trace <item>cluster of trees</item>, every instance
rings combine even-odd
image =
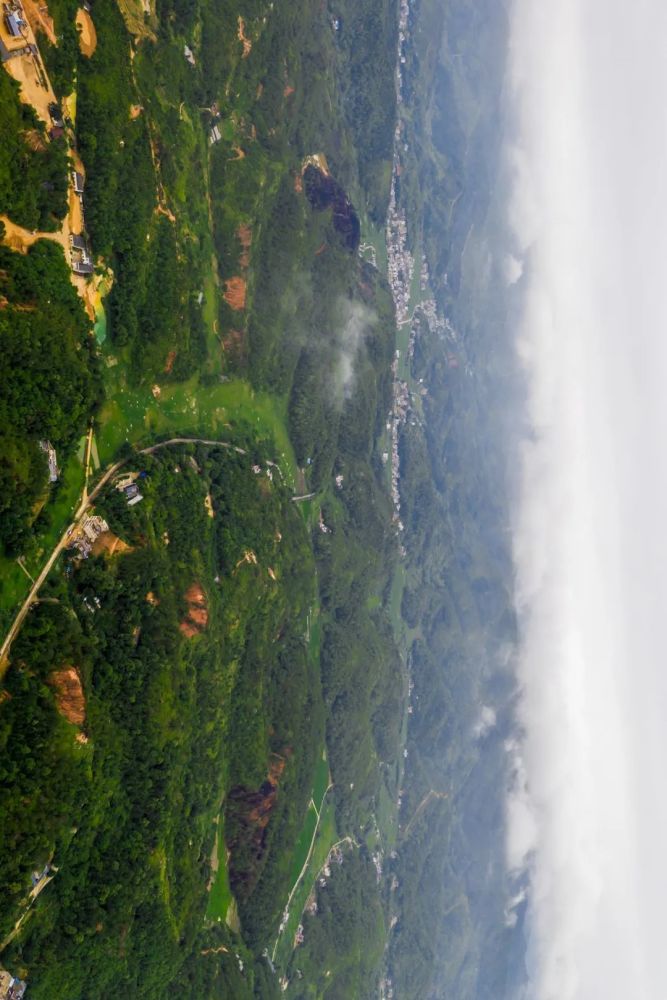
[[[49,139],[44,125],[30,106],[19,100],[19,86],[6,72],[0,76],[0,106],[2,110],[0,117],[0,214],[7,214],[13,222],[29,230],[51,231],[56,229],[67,212],[67,183],[68,153],[64,138]]]
[[[159,0],[155,42],[144,38],[131,59],[130,36],[116,4],[94,8],[98,45],[90,60],[74,53],[71,0],[54,0],[54,12],[65,43],[45,55],[60,94],[68,92],[77,71],[77,143],[86,167],[86,221],[95,251],[114,269],[114,285],[107,304],[111,339],[134,380],[182,378],[205,367],[205,331],[198,301],[215,247],[222,281],[240,272],[239,224],[253,223],[246,313],[219,306],[220,333],[239,328],[246,344],[236,361],[253,384],[281,396],[306,484],[325,493],[322,515],[331,532],[309,534],[278,473],[265,474],[272,451],[250,431],[234,438],[249,454],[197,446],[141,458],[143,503],[130,509],[111,486],[99,501],[99,509],[132,549],[119,556],[67,563],[65,579],[30,616],[17,645],[0,714],[11,860],[0,906],[0,929],[10,927],[28,891],[30,872],[51,858],[60,869],[7,954],[7,961],[28,971],[33,996],[162,997],[177,986],[187,995],[273,998],[280,988],[261,953],[276,931],[292,878],[293,850],[307,810],[315,767],[326,739],[341,832],[362,832],[379,785],[379,763],[397,760],[404,695],[399,657],[385,610],[397,546],[377,442],[390,405],[393,331],[390,293],[374,272],[342,248],[330,216],[312,212],[296,181],[304,155],[322,149],[356,204],[380,214],[388,190],[376,172],[391,146],[393,83],[385,71],[394,43],[390,6],[368,2],[342,19],[350,33],[338,38],[319,0],[276,10],[260,30],[265,5],[256,2],[242,11],[253,48],[245,59],[233,0]],[[87,322],[58,247],[38,244],[25,258],[0,250],[7,333],[7,439],[0,449],[22,524],[36,500],[37,439],[48,436],[65,457],[99,398],[100,384]],[[337,952],[331,997],[370,993],[385,934],[375,870],[363,850],[350,859],[322,902],[322,921],[311,929],[310,973]],[[217,815],[224,796],[223,823],[243,935],[202,925]],[[343,76],[365,87],[360,52],[379,27],[373,50],[383,57],[373,91],[381,102],[357,159],[363,109],[348,107],[336,88]],[[56,710],[49,674],[70,663],[77,667],[86,693],[85,744]],[[183,633],[192,583],[204,590],[209,622],[190,637]],[[224,113],[225,139],[209,151],[206,133],[213,99]],[[252,816],[252,802],[272,796],[267,824]],[[321,658],[307,626],[320,604]],[[182,56],[186,40],[196,53],[194,68]],[[266,787],[274,764],[275,792]],[[21,537],[15,522],[5,537]],[[216,516],[205,513],[208,494]]]
[[[232,858],[246,937],[261,950],[287,890],[292,847],[307,804],[323,728],[318,672],[306,662],[303,629],[313,593],[313,566],[304,526],[285,489],[257,477],[237,452],[192,450],[144,461],[143,504],[125,512],[122,528],[116,519],[113,487],[99,507],[134,548],[110,560],[101,557],[70,565],[68,580],[51,593],[59,603],[39,604],[16,641],[2,713],[3,781],[2,929],[9,929],[30,887],[30,872],[52,859],[59,871],[12,951],[12,961],[28,968],[33,996],[163,996],[176,976],[194,988],[203,976],[233,984],[239,979],[233,954],[226,972],[198,961],[215,820],[225,789],[259,786],[267,774],[271,752],[288,756],[261,861],[245,857],[242,840]],[[58,715],[48,677],[64,664],[77,666],[86,696],[85,744],[76,743],[76,729]],[[196,636],[183,636],[180,624],[188,619],[187,591],[194,581],[204,589],[209,620]],[[236,557],[251,547],[259,559],[237,567]],[[207,516],[204,500],[210,490],[217,518]],[[238,840],[231,815],[224,821],[227,837]],[[231,941],[227,929],[213,947]]]
[[[218,452],[211,478],[211,494],[215,512],[216,559],[223,583],[235,595],[225,612],[227,661],[235,674],[229,709],[228,794],[225,809],[225,835],[230,851],[230,882],[237,898],[245,939],[260,953],[277,924],[289,889],[292,850],[310,799],[315,765],[323,743],[323,711],[318,666],[309,655],[306,643],[307,620],[315,600],[313,557],[302,520],[276,470],[271,481],[264,468],[260,476],[252,473],[249,458],[232,451]],[[260,793],[269,794],[270,812],[266,827],[252,814]],[[276,798],[266,784],[271,763],[275,766]],[[254,464],[264,463],[269,455],[254,450]]]
[[[205,333],[201,310],[197,303],[197,289],[202,287],[205,256],[196,237],[167,217],[162,159],[174,188],[181,178],[169,174],[169,148],[185,146],[170,134],[173,115],[168,112],[158,116],[160,105],[153,91],[150,113],[143,106],[143,93],[137,88],[132,69],[130,39],[118,6],[108,5],[94,13],[98,43],[93,57],[79,61],[77,88],[77,142],[87,170],[86,220],[95,252],[102,255],[112,267],[115,278],[107,306],[110,334],[117,348],[127,347],[131,374],[134,380],[150,379],[167,368],[170,378],[185,378],[201,366],[205,356]],[[146,83],[159,91],[164,84],[170,96],[170,108],[178,108],[177,78],[173,83],[143,69]],[[207,216],[202,206],[201,175],[196,175],[197,187],[183,192],[190,200],[197,191],[200,221]],[[150,60],[149,54],[138,57],[142,69]],[[160,64],[165,74],[170,69]]]
[[[345,1000],[352,997],[365,1000],[377,997],[377,970],[385,944],[385,925],[383,909],[378,891],[376,871],[366,851],[354,849],[345,852],[342,866],[334,864],[331,876],[324,888],[316,888],[317,915],[304,915],[304,944],[295,950],[290,963],[288,997],[297,1000],[308,1000],[320,996],[333,1000]]]
[[[0,293],[7,304],[0,314],[0,332],[3,348],[0,358],[0,376],[3,386],[0,414],[0,543],[9,554],[20,554],[28,541],[35,502],[48,484],[47,456],[39,448],[39,440],[48,439],[56,447],[61,467],[85,428],[90,415],[101,395],[100,376],[84,309],[69,279],[69,271],[60,246],[44,239],[34,244],[25,256],[0,246]]]
[[[58,41],[57,45],[52,44],[41,27],[37,26],[37,37],[42,58],[55,93],[58,99],[70,94],[74,86],[76,65],[79,58],[79,37],[76,21],[78,6],[77,0],[53,0],[49,6],[49,14],[53,21],[55,31]]]
[[[396,9],[388,0],[357,2],[353,0],[341,0],[335,4],[336,17],[340,20],[337,41],[339,50],[338,81],[342,95],[344,112],[358,160],[359,180],[368,200],[369,217],[379,226],[384,226],[390,192],[393,133],[396,116],[396,97],[393,55],[396,51],[398,39]]]

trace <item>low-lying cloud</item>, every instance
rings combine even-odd
[[[338,304],[339,319],[336,332],[334,362],[331,374],[334,401],[340,405],[351,396],[354,388],[355,376],[361,347],[371,327],[377,320],[376,314],[369,308],[354,300],[341,298]]]
[[[514,541],[521,634],[519,665],[523,738],[511,750],[516,768],[508,806],[508,865],[529,871],[529,1000],[663,1000],[667,995],[667,954],[663,933],[667,864],[667,798],[663,773],[667,752],[667,529],[667,58],[667,4],[662,0],[515,0],[512,15],[509,98],[515,131],[507,152],[515,183],[509,218],[515,240],[507,281],[516,281],[526,297],[517,348],[526,372],[531,435],[521,450]]]

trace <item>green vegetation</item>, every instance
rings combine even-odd
[[[353,851],[346,854],[344,862],[340,867],[334,864],[332,875],[325,887],[317,890],[317,915],[304,917],[304,944],[295,951],[290,968],[292,974],[287,995],[302,1000],[313,997],[370,997],[377,994],[377,967],[381,958],[385,936],[383,912],[378,898],[376,872],[369,858],[361,852]]]
[[[72,995],[110,997],[146,984],[145,948],[161,959],[152,966],[153,983],[142,996],[167,987],[193,945],[200,925],[221,793],[238,803],[241,781],[260,787],[275,747],[295,746],[280,780],[270,843],[259,871],[242,868],[242,849],[232,858],[237,894],[246,900],[265,891],[268,879],[280,897],[281,871],[276,857],[311,787],[315,745],[321,738],[307,685],[293,671],[312,578],[303,526],[284,488],[252,473],[250,459],[235,452],[189,448],[145,461],[144,505],[130,510],[111,486],[99,508],[134,549],[126,554],[73,564],[67,585],[57,585],[58,604],[40,605],[17,641],[3,717],[3,747],[12,749],[3,776],[3,933],[8,931],[29,885],[29,872],[52,860],[60,870],[37,916],[28,920],[21,942],[21,958],[34,972],[30,983],[35,996]],[[86,689],[85,745],[75,742],[77,729],[60,718],[53,702],[57,671],[74,664]],[[238,814],[226,807],[225,830],[228,841],[238,835]],[[48,798],[33,794],[31,811],[19,805],[48,776]],[[252,697],[263,690],[266,719],[256,713]],[[298,701],[286,681],[304,693],[304,716],[298,716]],[[127,941],[123,954],[109,955],[109,945],[120,938]],[[210,492],[217,517],[209,519],[203,501]],[[229,758],[229,733],[247,733],[247,741],[234,740]],[[191,610],[205,602],[205,625]],[[241,558],[251,545],[258,563]],[[37,744],[31,736],[37,725],[45,730]],[[51,823],[41,822],[44,806]],[[140,920],[141,933],[130,930]]]
[[[295,945],[296,935],[309,899],[315,891],[316,882],[333,846],[337,842],[335,816],[330,796],[320,801],[321,813],[314,842],[310,841],[306,853],[305,861],[312,842],[312,851],[305,868],[300,869],[301,879],[295,884],[289,905],[289,915],[283,929],[279,934],[274,945],[274,961],[279,968],[288,968]]]
[[[217,859],[218,867],[212,884],[210,888],[208,904],[206,912],[207,919],[213,921],[226,921],[228,912],[233,899],[229,882],[229,876],[225,854],[224,836],[216,831],[217,845]]]
[[[41,440],[49,441],[56,448],[59,464],[65,466],[98,400],[101,389],[97,363],[89,336],[89,325],[70,279],[60,246],[45,240],[36,243],[25,256],[0,247],[0,294],[7,305],[0,312],[0,336],[3,348],[0,358],[0,375],[4,387],[0,404],[0,493],[0,544],[10,556],[25,553],[34,542],[34,530],[44,530],[44,523],[35,524],[35,505],[42,506],[47,494],[48,472],[47,457],[38,445]],[[47,523],[49,514],[40,520]]]
[[[19,85],[4,72],[0,76],[0,106],[2,110],[0,117],[0,214],[8,214],[13,222],[29,230],[51,231],[57,229],[67,210],[67,147],[63,138],[49,139],[44,125],[37,117],[32,108],[19,100]]]
[[[86,169],[85,224],[106,286],[104,337],[94,338],[59,247],[40,240],[25,257],[0,248],[7,397],[0,456],[10,478],[0,528],[3,610],[9,618],[30,583],[10,557],[21,554],[34,575],[68,524],[84,483],[78,444],[92,418],[102,471],[126,457],[125,471],[141,472],[142,503],[130,508],[111,482],[94,507],[129,548],[81,559],[62,555],[12,648],[0,710],[0,747],[3,753],[0,811],[0,941],[27,914],[3,952],[2,963],[27,974],[32,997],[45,998],[279,997],[278,975],[287,974],[293,996],[364,996],[372,991],[385,944],[384,891],[365,846],[375,826],[371,815],[395,797],[404,701],[402,667],[386,609],[397,549],[379,444],[390,402],[395,330],[390,292],[373,267],[345,249],[329,212],[313,212],[299,185],[304,157],[321,151],[359,216],[381,224],[387,201],[394,112],[394,10],[378,0],[348,6],[340,35],[319,0],[272,9],[258,1],[240,12],[231,0],[158,0],[157,17],[136,18],[132,2],[93,7],[98,46],[90,59],[79,55],[70,0],[51,5],[61,45],[39,42],[59,97],[77,87],[76,148]],[[13,95],[1,124],[10,140],[7,192],[20,170],[46,170],[47,153],[18,144],[30,116]],[[332,846],[341,841],[343,858],[321,898],[321,918],[301,916]],[[47,209],[7,205],[12,221],[51,228],[62,214],[53,187]],[[61,687],[64,670],[73,670],[86,703],[84,720],[66,722]],[[47,497],[42,437],[56,446],[62,479]],[[273,949],[285,906],[313,843],[272,968],[262,954]],[[30,875],[48,863],[57,873],[29,907]],[[176,444],[143,456],[136,450],[176,437],[198,437],[228,445]],[[294,952],[294,934],[303,918],[308,925],[306,945]],[[372,84],[371,109],[350,96]],[[382,69],[369,75],[365,50]],[[291,495],[317,494],[302,508]]]
[[[435,304],[461,336],[441,336],[419,314],[414,332],[414,356],[402,371],[412,389],[427,388],[400,437],[401,495],[406,557],[393,591],[394,615],[407,650],[412,685],[397,853],[387,871],[395,887],[389,904],[397,923],[390,937],[386,968],[397,996],[417,999],[426,996],[507,996],[513,953],[523,954],[505,920],[507,885],[502,842],[507,774],[504,748],[515,690],[506,659],[516,640],[512,561],[508,538],[505,466],[507,401],[516,389],[512,347],[503,313],[505,298],[500,276],[487,272],[481,262],[494,240],[494,221],[488,214],[498,147],[498,110],[506,22],[498,5],[461,0],[445,5],[425,0],[419,14],[419,44],[411,47],[405,66],[404,89],[409,108],[403,119],[404,154],[400,198],[408,216],[411,247],[427,256]],[[482,705],[493,707],[497,725],[482,739],[476,730]]]
[[[78,7],[77,0],[51,0],[48,6],[48,11],[53,21],[58,44],[53,46],[38,25],[37,39],[47,72],[56,96],[59,100],[73,91],[76,63],[79,51],[79,40],[75,20]]]

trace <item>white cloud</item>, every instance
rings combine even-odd
[[[667,884],[667,799],[662,765],[667,758],[667,676],[664,621],[667,617],[667,5],[663,0],[514,0],[510,56],[511,104],[518,124],[508,158],[515,180],[509,216],[517,247],[530,254],[530,270],[521,278],[527,292],[518,348],[527,373],[529,415],[535,434],[523,447],[514,539],[521,632],[520,677],[523,689],[520,717],[526,735],[515,752],[515,779],[508,805],[508,864],[530,869],[530,995],[537,1000],[663,1000],[667,995],[667,950],[664,946],[664,897]]]
[[[511,254],[507,254],[503,261],[503,269],[507,285],[510,286],[516,284],[523,274],[523,261]]]
[[[487,735],[489,731],[495,727],[496,723],[496,713],[492,706],[483,705],[477,720],[473,727],[473,734],[475,738],[480,739]]]
[[[340,323],[337,332],[335,365],[332,372],[334,396],[335,400],[340,403],[351,396],[354,389],[356,370],[360,349],[369,330],[376,320],[375,312],[358,302],[343,298],[339,301]]]

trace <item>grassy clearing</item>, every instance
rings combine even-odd
[[[330,777],[328,764],[324,753],[318,764],[316,770],[313,789],[313,802],[321,804],[329,784]]]
[[[290,905],[290,917],[275,945],[276,963],[286,966],[293,948],[293,939],[302,913],[316,877],[336,837],[334,810],[329,792],[330,774],[325,752],[323,752],[315,770],[312,799],[293,853],[290,893],[294,892]],[[312,844],[312,853],[306,865]],[[317,828],[317,833],[313,844],[313,836]]]
[[[295,845],[291,873],[291,884],[290,891],[294,886],[301,872],[306,861],[318,820],[318,813],[322,807],[329,782],[329,768],[324,754],[318,763],[314,778],[312,799],[299,837]]]
[[[226,920],[229,908],[233,898],[230,887],[226,857],[226,851],[224,837],[222,829],[222,812],[221,815],[217,834],[218,840],[218,870],[209,894],[206,916],[208,920],[221,922]]]
[[[403,563],[398,561],[394,573],[390,595],[389,608],[389,614],[394,630],[395,639],[402,647],[404,644],[404,636],[405,628],[401,612],[403,593],[406,583],[406,571]]]
[[[317,813],[312,802],[309,806],[301,832],[295,845],[294,850],[291,873],[291,886],[293,887],[300,875],[309,852],[312,840],[317,824]]]
[[[100,458],[103,465],[109,464],[123,443],[146,444],[158,436],[172,432],[176,434],[203,434],[211,437],[230,438],[235,425],[243,423],[253,428],[259,436],[273,438],[283,473],[293,484],[296,468],[296,463],[285,425],[282,403],[267,394],[256,392],[244,381],[234,380],[203,387],[196,377],[183,383],[163,385],[158,399],[147,386],[138,388],[120,387],[107,399],[100,416],[100,429],[97,436]]]
[[[388,257],[386,243],[386,238],[384,229],[374,225],[365,215],[361,220],[362,228],[361,244],[371,244],[375,251],[375,262],[379,273],[384,277],[387,275]],[[371,255],[367,252],[363,254],[364,259],[371,261]]]
[[[0,620],[3,630],[10,628],[15,608],[25,599],[31,585],[29,579],[14,559],[4,556],[0,556]]]
[[[274,964],[281,969],[286,968],[294,947],[294,939],[304,908],[321,869],[325,862],[331,848],[337,841],[334,806],[330,796],[326,796],[322,805],[320,822],[312,854],[307,867],[290,904],[290,915],[283,931],[275,945]]]

